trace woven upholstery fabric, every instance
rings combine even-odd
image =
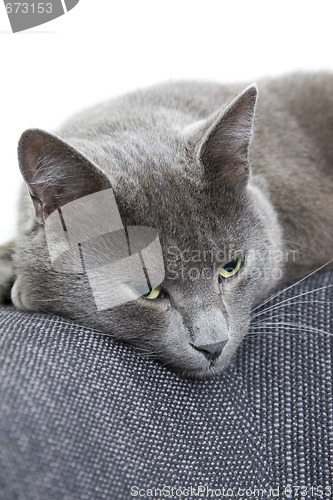
[[[304,487],[291,498],[315,498],[314,488],[333,488],[332,321],[333,273],[324,273],[313,277],[288,290],[261,309],[262,314],[255,319],[231,366],[217,378],[206,381],[186,380],[152,360],[143,358],[131,347],[115,342],[109,337],[57,317],[19,312],[8,306],[0,310],[0,498],[4,500],[103,499],[127,500],[134,497],[177,498],[210,498],[211,491],[229,498],[273,498],[271,487],[282,498],[288,498],[286,487]],[[243,488],[252,488],[253,496],[245,496]]]

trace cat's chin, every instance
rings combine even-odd
[[[212,367],[205,369],[199,368],[201,369],[176,369],[177,373],[186,378],[196,380],[208,380],[216,377],[223,374],[227,369],[230,365],[230,362],[225,365],[217,367]]]
[[[233,357],[234,356],[229,356],[225,358],[211,362],[208,362],[204,364],[201,363],[196,366],[192,362],[190,366],[169,365],[171,369],[181,376],[185,378],[200,380],[205,380],[213,378],[218,376],[222,374],[230,367]]]

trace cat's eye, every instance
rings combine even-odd
[[[219,274],[221,277],[226,279],[231,277],[235,275],[240,269],[242,265],[244,259],[241,257],[238,258],[233,260],[228,263],[220,270]]]
[[[142,295],[147,299],[153,300],[156,299],[161,298],[163,294],[163,291],[161,287],[159,285],[158,287],[151,289],[149,293]]]

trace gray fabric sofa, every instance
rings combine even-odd
[[[11,307],[2,307],[0,313],[0,499],[5,500],[49,500],[157,498],[267,498],[333,498],[333,483],[332,326],[333,272],[316,275],[284,293],[272,303],[284,302],[277,308],[268,310],[261,318],[260,332],[246,337],[229,369],[217,378],[205,381],[186,380],[152,360],[143,358],[131,347],[115,342],[109,337],[57,317],[19,312]],[[260,331],[254,326],[251,333]]]

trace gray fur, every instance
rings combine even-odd
[[[77,163],[66,160],[66,146],[51,147],[46,137],[37,148],[28,137],[39,131],[25,133],[20,144],[20,162],[22,172],[34,197],[35,213],[27,192],[22,193],[19,228],[13,257],[15,282],[12,292],[12,301],[19,309],[49,312],[67,317],[134,345],[187,375],[201,377],[213,375],[227,366],[248,328],[251,310],[279,284],[302,278],[331,259],[333,244],[333,75],[322,74],[299,74],[258,82],[259,96],[255,112],[254,133],[252,137],[255,96],[255,87],[250,87],[237,102],[232,100],[248,85],[224,85],[195,82],[169,83],[133,93],[85,111],[66,123],[57,133],[77,154]],[[85,276],[57,273],[50,265],[43,224],[48,212],[40,198],[58,184],[55,200],[61,199],[61,189],[71,187],[74,179],[96,178],[100,183],[112,186],[124,224],[151,226],[157,230],[162,244],[166,273],[163,285],[168,297],[155,300],[140,299],[106,311],[97,311]],[[240,253],[247,259],[240,272],[228,280],[218,280],[219,269]],[[213,363],[192,346],[216,343],[229,339],[221,355]],[[73,198],[80,196],[80,181],[72,188]],[[82,170],[88,159],[92,162],[86,178]]]

